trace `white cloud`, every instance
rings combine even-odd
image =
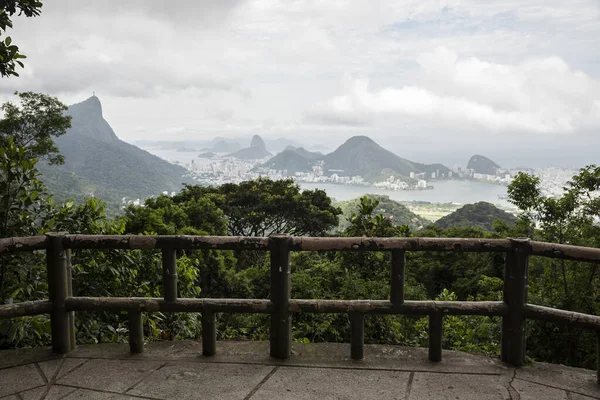
[[[427,0],[292,0],[234,0],[178,1],[175,7],[156,0],[102,1],[57,0],[45,3],[41,17],[30,19],[18,18],[10,35],[28,57],[20,78],[0,81],[0,101],[16,89],[44,91],[69,102],[81,101],[96,90],[103,103],[105,114],[119,136],[126,139],[163,137],[170,127],[181,126],[195,139],[202,134],[236,135],[245,128],[290,133],[325,132],[342,137],[357,132],[382,131],[399,122],[408,123],[421,135],[436,136],[440,126],[467,124],[477,130],[575,133],[597,127],[597,80],[600,76],[600,43],[599,4],[597,0],[537,0],[523,1]],[[342,86],[344,76],[366,77]],[[149,128],[143,133],[136,130],[140,124]]]
[[[437,120],[466,128],[476,129],[479,133],[513,131],[543,133],[573,133],[582,128],[592,126],[600,130],[600,113],[596,105],[600,99],[600,82],[579,71],[571,69],[560,57],[527,60],[515,65],[501,64],[484,61],[475,57],[461,58],[453,51],[443,47],[421,55],[416,59],[421,69],[418,75],[418,85],[404,85],[400,87],[386,87],[371,90],[366,79],[356,79],[346,92],[319,104],[309,112],[309,117],[326,122],[345,121],[374,121],[392,118],[402,119],[407,117]]]

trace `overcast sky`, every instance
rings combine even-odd
[[[30,90],[49,93],[69,104],[87,99],[94,90],[102,102],[105,116],[120,138],[129,141],[144,139],[204,139],[218,136],[237,136],[258,133],[268,136],[340,141],[358,133],[379,138],[415,138],[426,143],[447,143],[455,140],[495,143],[522,138],[532,141],[593,141],[600,133],[600,0],[407,1],[341,0],[305,1],[241,1],[233,0],[171,1],[58,0],[44,2],[42,16],[30,19],[16,18],[10,36],[28,57],[20,77],[0,80],[0,100],[8,99],[14,90]]]

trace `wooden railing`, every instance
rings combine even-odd
[[[568,260],[600,263],[600,249],[531,241],[526,239],[369,238],[339,238],[293,237],[282,235],[267,237],[155,236],[110,236],[51,234],[45,236],[0,239],[0,254],[23,251],[46,250],[48,271],[49,299],[0,306],[0,319],[47,313],[51,315],[52,350],[63,355],[75,347],[74,312],[99,311],[128,312],[130,350],[135,353],[143,352],[142,312],[201,312],[203,354],[209,356],[216,353],[216,334],[215,313],[267,313],[271,315],[270,336],[270,353],[272,357],[283,359],[290,357],[292,337],[291,330],[291,315],[295,313],[348,313],[351,321],[351,358],[363,359],[364,314],[400,314],[429,316],[429,360],[440,361],[442,356],[442,320],[445,315],[502,316],[501,359],[514,366],[522,366],[525,360],[525,319],[545,320],[595,330],[598,336],[598,356],[600,372],[600,317],[534,305],[527,303],[529,257],[533,255]],[[497,252],[506,254],[503,301],[404,301],[405,255],[407,251]],[[329,300],[291,299],[291,275],[289,258],[292,251],[390,251],[392,255],[390,300]],[[233,299],[177,298],[176,252],[180,249],[252,250],[270,251],[271,273],[271,299]],[[164,298],[73,297],[69,249],[162,249]]]

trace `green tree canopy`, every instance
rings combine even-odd
[[[12,137],[16,146],[24,148],[24,157],[28,159],[38,158],[47,160],[52,164],[62,164],[64,160],[54,142],[54,138],[65,134],[67,129],[71,127],[71,117],[63,114],[68,108],[56,98],[44,94],[29,92],[15,92],[19,96],[20,104],[15,104],[9,101],[2,104],[1,109],[4,113],[4,118],[0,120],[0,147],[6,147],[8,140]]]
[[[230,235],[239,236],[267,236],[278,233],[287,233],[299,236],[304,235],[320,236],[337,225],[340,209],[333,206],[331,200],[323,190],[300,190],[299,186],[290,179],[284,180],[273,180],[265,178],[260,178],[255,180],[245,181],[238,184],[229,183],[218,187],[205,187],[188,185],[177,195],[172,199],[176,203],[207,197],[218,207],[222,210],[227,220],[227,230]]]

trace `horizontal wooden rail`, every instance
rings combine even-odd
[[[446,315],[469,315],[502,316],[507,314],[507,306],[502,301],[494,302],[483,301],[479,302],[455,301],[406,301],[401,304],[395,305],[389,301],[385,300],[315,300],[293,299],[290,302],[290,311],[294,313],[304,312],[309,313],[353,313],[423,315],[427,315],[435,313],[440,313]]]
[[[295,237],[290,251],[385,251],[396,250],[419,251],[454,251],[477,252],[504,252],[512,250],[512,242],[508,239],[435,238],[385,238],[351,237]]]
[[[8,253],[21,252],[31,251],[45,249],[48,247],[49,240],[47,236],[34,236],[30,237],[18,237],[4,238],[0,239],[0,254]]]
[[[531,241],[529,245],[529,254],[531,255],[575,261],[596,263],[600,263],[600,249],[587,247],[541,242]]]
[[[6,304],[0,305],[0,318],[9,318],[25,316],[30,316],[49,313],[52,309],[52,302],[48,300],[40,300],[36,301],[32,301],[22,302],[11,304]]]
[[[172,301],[166,301],[162,298],[147,298],[135,297],[131,298],[115,297],[106,298],[102,297],[74,297],[66,300],[66,307],[68,311],[110,311],[114,312],[127,311],[156,312],[156,311],[167,312],[202,312],[209,311],[215,313],[219,312],[234,313],[267,313],[271,312],[271,301],[264,299],[214,299],[192,298],[183,298]]]
[[[153,236],[137,235],[66,235],[63,240],[64,247],[75,249],[143,249],[147,250],[158,249],[208,249],[231,250],[269,250],[269,238],[265,237],[244,237],[222,236],[198,236],[176,235]]]
[[[600,330],[600,316],[586,314],[564,310],[546,307],[537,305],[527,304],[525,307],[525,315],[527,318],[547,321],[565,324],[572,326],[591,329]]]

